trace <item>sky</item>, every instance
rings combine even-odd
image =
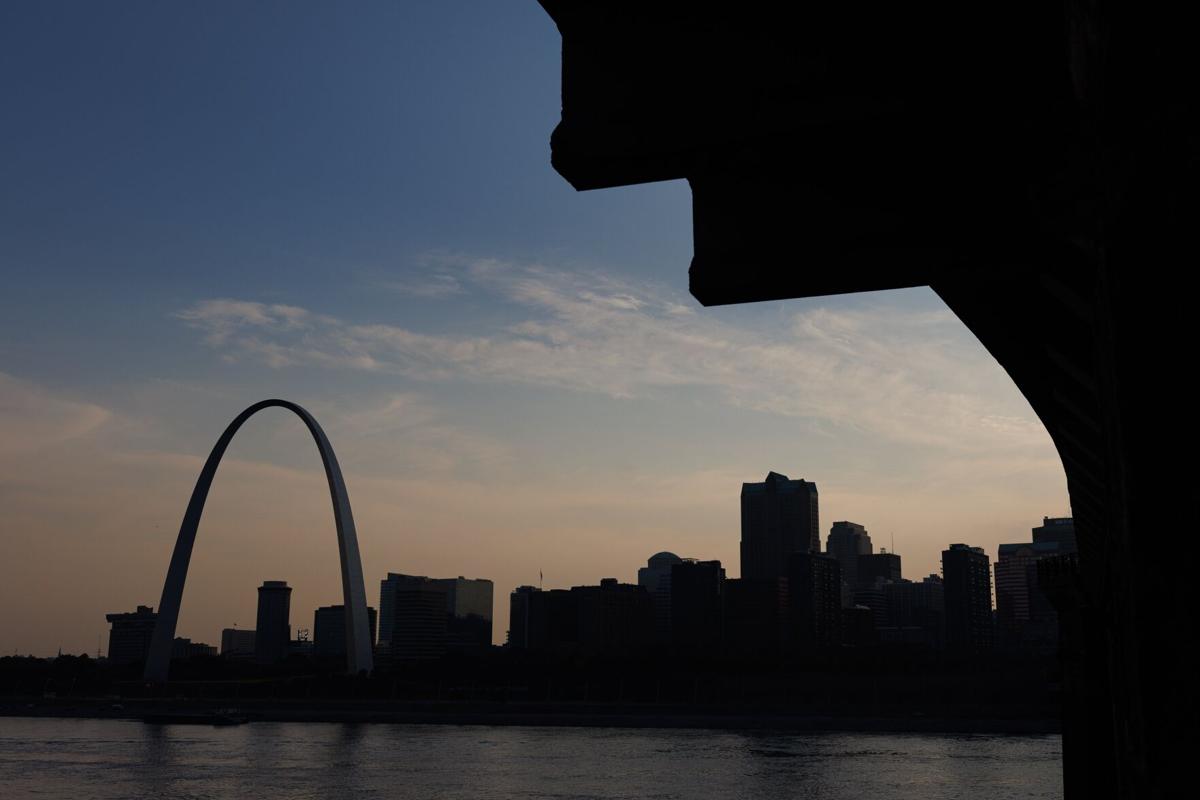
[[[629,582],[655,551],[719,560],[737,577],[740,485],[775,471],[818,484],[823,538],[835,519],[864,523],[876,544],[899,552],[909,579],[939,571],[941,550],[954,541],[985,547],[994,560],[999,542],[1027,540],[1042,517],[1070,513],[1062,467],[1046,432],[1005,372],[928,288],[704,309],[686,293],[691,246],[690,190],[683,181],[577,193],[549,166],[549,136],[559,117],[559,33],[536,2],[272,3],[71,3],[10,1],[0,11],[0,421],[0,653],[94,652],[108,643],[104,614],[157,604],[180,519],[203,460],[226,424],[247,405],[274,396],[305,405],[325,428],[347,477],[371,605],[386,572],[490,578],[496,584],[494,639],[504,641],[509,591],[522,583],[564,588],[614,577]],[[285,411],[267,410],[246,424],[222,462],[198,533],[177,634],[216,644],[222,627],[254,627],[256,587],[268,578],[292,584],[292,628],[311,628],[313,608],[342,601],[333,520],[319,456],[301,423]]]

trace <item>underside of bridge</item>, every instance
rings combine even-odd
[[[930,285],[1005,368],[1045,424],[1063,460],[1078,535],[1079,560],[1046,563],[1042,579],[1054,589],[1063,627],[1065,787],[1069,797],[1158,797],[1184,782],[1185,748],[1197,722],[1191,578],[1176,563],[1188,562],[1182,469],[1192,452],[1181,371],[1190,348],[1187,287],[1197,254],[1191,228],[1197,212],[1196,61],[1187,21],[1132,1],[1072,0],[1059,4],[663,2],[540,0],[563,34],[562,119],[551,139],[553,166],[578,190],[687,178],[693,193],[694,248],[689,287],[701,304],[714,305]]]

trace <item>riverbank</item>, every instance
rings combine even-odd
[[[143,719],[149,716],[195,716],[235,710],[238,717],[248,722],[364,723],[563,727],[657,728],[747,730],[1028,735],[1061,733],[1059,719],[985,715],[926,715],[921,712],[882,714],[829,714],[728,707],[695,707],[640,705],[503,703],[402,703],[344,700],[289,701],[271,700],[60,698],[0,698],[0,717],[42,717],[110,719]]]

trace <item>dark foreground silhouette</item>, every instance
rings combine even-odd
[[[1042,420],[1062,457],[1078,534],[1079,560],[1045,567],[1055,582],[1063,648],[1064,784],[1069,798],[1169,798],[1188,782],[1198,691],[1187,654],[1196,648],[1190,581],[1169,567],[1179,543],[1161,533],[1180,500],[1192,496],[1180,468],[1196,450],[1188,402],[1171,387],[1187,373],[1195,306],[1180,272],[1196,261],[1198,149],[1195,25],[1184,10],[1168,13],[1134,0],[1077,0],[997,6],[950,3],[789,4],[540,0],[563,34],[562,119],[551,138],[553,166],[578,190],[686,178],[692,188],[695,251],[690,270],[692,292],[705,306],[929,284],[1006,369]]]

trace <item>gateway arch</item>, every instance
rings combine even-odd
[[[337,534],[346,625],[348,671],[353,674],[374,669],[363,576],[353,516],[344,480],[334,452],[324,432],[311,414],[299,405],[282,399],[268,399],[248,407],[231,422],[213,448],[198,478],[184,516],[167,573],[144,675],[147,681],[163,682],[167,680],[171,653],[186,576],[196,534],[210,487],[220,462],[231,440],[246,420],[263,409],[277,407],[292,411],[305,423],[317,445],[329,485]]]

